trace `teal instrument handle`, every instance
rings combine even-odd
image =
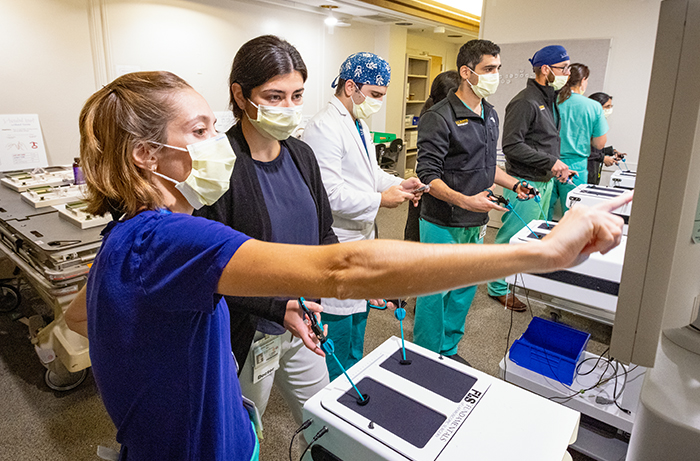
[[[527,229],[534,235],[539,239],[541,238],[529,227],[529,226],[527,222],[525,222],[523,218],[513,209],[512,205],[508,204],[507,203],[506,208],[507,208],[517,216],[524,224]]]
[[[366,401],[364,397],[357,388],[352,380],[349,376],[337,357],[334,353],[334,345],[332,339],[327,339],[325,343],[322,344],[322,348],[326,354],[331,355],[335,360],[337,364],[352,386],[359,396],[362,402]]]
[[[406,316],[406,312],[404,308],[400,307],[398,307],[395,311],[395,317],[400,321],[400,325],[402,345],[402,351],[404,363],[406,360],[405,344],[404,337],[403,320]]]

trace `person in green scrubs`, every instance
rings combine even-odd
[[[559,114],[556,102],[556,91],[560,90],[568,80],[570,63],[569,56],[565,48],[560,45],[550,45],[538,50],[530,61],[536,78],[527,80],[526,87],[511,100],[506,107],[502,141],[503,153],[506,159],[506,172],[517,179],[525,181],[540,192],[540,203],[534,200],[518,201],[514,191],[504,189],[504,197],[509,200],[518,216],[511,212],[501,216],[502,224],[495,239],[496,244],[508,244],[511,238],[524,227],[523,221],[529,222],[535,219],[546,219],[553,185],[555,181],[566,182],[570,172],[568,166],[559,159],[560,140],[559,133]],[[509,290],[507,282],[502,278],[488,283],[488,295],[507,308],[517,312],[526,312],[526,305]]]
[[[581,184],[586,184],[588,179],[588,160],[591,150],[591,146],[600,149],[604,148],[607,140],[608,125],[601,104],[582,95],[587,89],[590,70],[585,64],[575,63],[570,65],[570,75],[568,81],[560,91],[557,100],[561,122],[560,127],[560,160],[566,164],[570,170],[576,173],[569,182],[564,183],[558,182],[553,183],[553,187],[548,216],[549,221],[555,217],[557,204],[559,204],[562,216],[568,209],[567,202],[567,194]]]

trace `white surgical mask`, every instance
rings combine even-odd
[[[246,113],[247,118],[257,130],[266,138],[281,141],[287,139],[296,129],[301,122],[303,105],[297,105],[290,107],[258,105],[249,100],[252,105],[257,108],[257,118],[253,119]]]
[[[554,81],[547,83],[556,91],[560,90],[567,82],[570,76],[566,75],[555,75]]]
[[[494,94],[498,87],[500,78],[499,73],[487,74],[478,74],[472,70],[473,73],[478,76],[478,82],[476,85],[472,85],[467,79],[467,81],[476,96],[482,99]]]
[[[370,117],[376,113],[381,109],[383,102],[380,100],[368,97],[362,93],[365,98],[361,104],[357,104],[351,99],[353,106],[353,116],[357,119],[366,120]],[[360,88],[356,85],[357,90],[361,93]]]
[[[603,111],[605,118],[608,118],[613,112],[613,108],[604,108]]]
[[[194,144],[187,145],[187,149],[160,143],[154,143],[174,149],[189,152],[192,159],[192,169],[185,181],[179,182],[153,170],[154,174],[174,183],[177,190],[179,190],[191,206],[198,210],[205,205],[212,205],[229,189],[230,179],[236,157],[224,132],[216,136]]]

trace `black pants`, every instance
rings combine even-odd
[[[420,212],[422,204],[422,200],[418,201],[418,206],[413,206],[413,202],[409,202],[408,207],[407,219],[405,227],[404,236],[404,240],[420,242],[419,224]]]
[[[599,185],[600,181],[601,173],[603,165],[603,162],[593,161],[589,160],[588,165],[588,184]]]

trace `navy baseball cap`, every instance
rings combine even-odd
[[[551,45],[543,48],[536,52],[533,57],[529,61],[533,67],[539,67],[545,65],[550,65],[569,60],[571,60],[565,48],[559,45]]]

